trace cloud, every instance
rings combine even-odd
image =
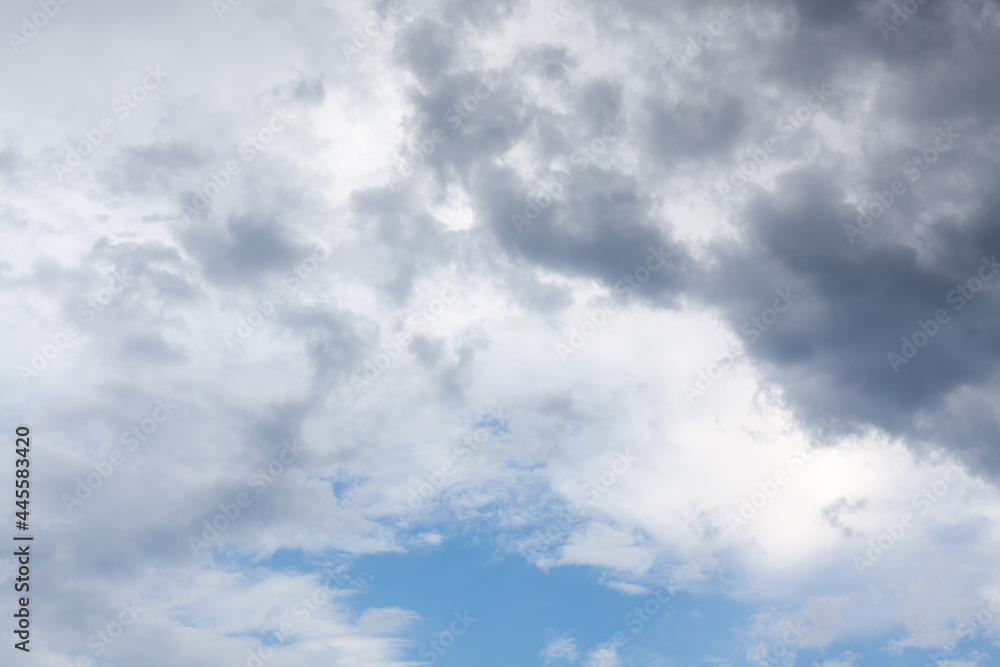
[[[576,662],[580,656],[575,639],[569,636],[561,635],[550,640],[539,654],[542,658],[546,666],[559,662]]]
[[[592,524],[584,534],[577,533],[571,536],[568,543],[563,547],[560,562],[564,564],[594,564],[640,574],[645,573],[653,563],[655,553],[640,546],[635,536],[602,524]]]
[[[830,660],[826,660],[821,663],[817,662],[814,662],[814,667],[853,667],[862,660],[862,655],[851,651],[846,651],[837,658]]]
[[[584,664],[591,665],[605,665],[608,667],[619,667],[622,663],[616,646],[609,644],[610,645],[599,646],[588,653]]]
[[[207,3],[68,5],[1,66],[8,84],[0,138],[0,267],[6,424],[31,423],[45,442],[32,460],[47,490],[32,499],[38,530],[60,538],[37,566],[66,574],[66,591],[37,622],[41,660],[63,663],[134,598],[146,605],[145,620],[108,651],[123,664],[222,664],[245,660],[303,597],[326,588],[331,601],[278,650],[289,665],[412,663],[417,612],[401,602],[371,608],[307,573],[291,575],[272,565],[276,554],[294,553],[318,567],[347,567],[361,556],[442,549],[465,534],[545,569],[586,565],[596,581],[631,597],[664,584],[745,604],[728,640],[743,657],[774,662],[774,647],[823,648],[877,636],[890,649],[936,649],[961,638],[956,625],[980,610],[994,585],[1000,434],[996,259],[1000,144],[996,2],[926,3],[893,24],[891,3],[780,1],[567,3],[442,1],[427,3],[244,3],[222,17]],[[546,639],[543,661],[581,660],[574,636]],[[151,66],[170,72],[164,86],[136,89]],[[0,9],[0,22],[15,30],[23,19],[14,5]],[[292,441],[304,445],[302,456],[270,469]],[[181,407],[162,423],[153,410],[168,397]],[[859,655],[848,651],[821,665],[855,665]],[[82,160],[69,174],[55,171],[74,150]],[[114,104],[144,95],[121,119]],[[625,450],[636,460],[623,472],[615,460]],[[240,493],[252,501],[229,519]]]

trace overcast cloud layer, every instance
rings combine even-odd
[[[6,50],[0,58],[0,248],[3,433],[32,426],[33,635],[31,655],[14,650],[7,625],[3,664],[189,666],[269,664],[286,666],[489,665],[908,665],[977,666],[1000,654],[1000,189],[1000,4],[994,0],[850,0],[378,2],[15,0],[0,7]],[[477,550],[498,590],[445,583]],[[93,639],[119,617],[124,603],[143,609],[117,640]],[[10,554],[0,562],[6,623],[15,609]],[[636,631],[612,605],[659,610]],[[422,581],[419,594],[405,593],[381,568]],[[14,479],[14,454],[0,460],[2,485]],[[450,627],[455,647],[427,648]],[[502,595],[522,585],[547,600]],[[701,619],[697,634],[680,631],[685,619]]]

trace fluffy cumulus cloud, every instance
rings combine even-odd
[[[986,664],[1000,634],[1000,409],[1000,92],[1000,5],[994,0],[730,0],[713,2],[470,0],[78,2],[17,0],[0,8],[7,50],[0,62],[0,253],[4,435],[31,426],[32,664],[297,665],[515,664],[490,647],[519,646],[540,665],[721,664]],[[504,636],[517,614],[501,594],[429,584],[420,599],[453,605],[439,614],[391,582],[434,561],[447,573],[456,544],[472,544],[548,583],[531,630]],[[713,621],[710,643],[676,631],[681,603]],[[610,611],[566,586],[570,572],[623,608]],[[14,455],[0,461],[4,485],[15,477]],[[7,555],[0,574],[10,585],[17,564]],[[14,532],[16,505],[7,504],[4,523]],[[3,598],[6,619],[18,608],[12,593]]]

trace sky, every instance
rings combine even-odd
[[[9,0],[0,7],[0,328],[0,438],[12,446],[0,461],[3,488],[14,489],[16,428],[30,428],[31,652],[15,649],[17,560],[11,547],[0,558],[4,664],[44,667],[399,667],[416,665],[579,667],[983,667],[1000,655],[1000,191],[1000,4],[995,0],[636,0],[358,1],[320,0]],[[20,534],[12,491],[3,491],[3,540]]]

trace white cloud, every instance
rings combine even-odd
[[[854,667],[862,661],[863,657],[861,654],[850,651],[846,651],[837,658],[836,659],[826,660],[821,663],[817,662],[813,663],[814,667]]]
[[[552,639],[539,654],[542,658],[545,665],[550,665],[561,661],[568,662],[576,662],[580,656],[575,639],[569,636],[561,635]]]
[[[619,667],[622,663],[616,647],[611,644],[599,646],[589,652],[583,664],[589,667]]]

